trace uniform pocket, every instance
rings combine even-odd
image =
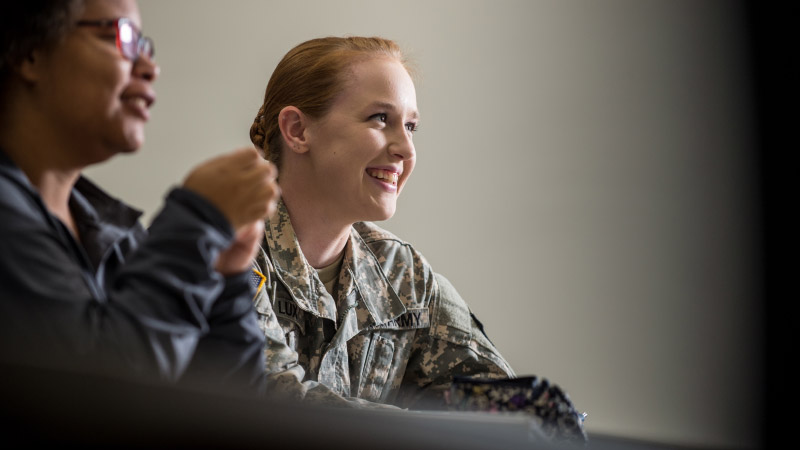
[[[361,383],[362,387],[358,397],[371,401],[380,401],[382,396],[393,361],[394,351],[394,343],[390,340],[377,334],[371,339],[368,352],[365,359],[361,375]]]

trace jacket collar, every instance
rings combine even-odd
[[[103,224],[112,226],[119,229],[126,230],[137,225],[142,212],[127,205],[112,197],[87,178],[81,174],[73,187],[70,198],[70,206],[83,217],[96,221],[102,220]],[[0,147],[0,168],[13,178],[30,193],[36,198],[40,198],[38,192],[21,169],[8,156]]]
[[[72,188],[69,200],[69,205],[81,234],[84,239],[81,247],[95,267],[101,266],[100,262],[111,246],[125,236],[131,229],[142,229],[139,220],[142,212],[131,207],[112,197],[88,179],[81,175]],[[63,227],[58,225],[58,221],[50,212],[42,200],[37,189],[31,184],[27,176],[1,148],[0,150],[0,171],[18,183],[37,204],[45,218],[68,247],[76,244],[69,233],[63,231]]]

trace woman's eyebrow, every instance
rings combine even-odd
[[[378,108],[385,109],[393,111],[397,111],[398,109],[393,103],[384,101],[376,101],[370,104],[370,108]],[[413,110],[410,114],[411,118],[414,119],[419,120],[419,113],[417,110]]]

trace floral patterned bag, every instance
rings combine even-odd
[[[557,386],[545,379],[534,376],[499,379],[481,379],[465,377],[455,377],[449,391],[444,398],[450,410],[464,411],[505,412],[516,412],[528,414],[538,426],[540,434],[552,441],[568,441],[584,443],[588,440],[583,425],[586,413],[578,413],[566,393]]]

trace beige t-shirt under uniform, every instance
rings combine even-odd
[[[339,276],[339,274],[344,256],[344,251],[342,251],[336,260],[331,264],[325,267],[316,270],[319,277],[329,294],[336,298],[335,292],[334,292]]]

